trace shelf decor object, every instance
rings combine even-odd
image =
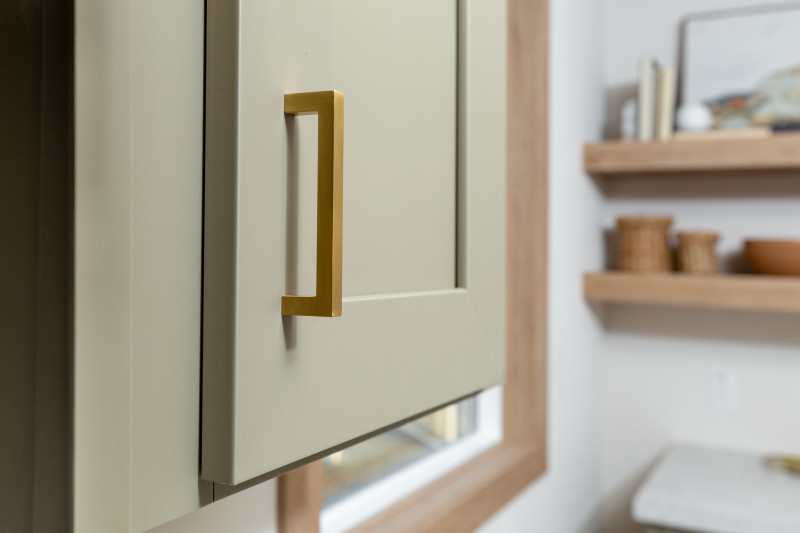
[[[720,275],[698,276],[683,274],[650,274],[615,272],[587,273],[584,278],[584,294],[587,301],[603,303],[634,304],[762,311],[800,313],[800,278],[756,275]]]
[[[691,131],[676,131],[673,137],[674,141],[688,142],[716,140],[754,139],[771,137],[774,133],[770,128],[764,127],[750,127],[741,129],[729,130]]]
[[[752,270],[760,274],[792,276],[800,276],[800,241],[796,240],[746,240],[745,245],[745,255]]]
[[[652,58],[644,58],[640,64],[640,75],[638,91],[638,140],[642,142],[648,142],[653,140],[655,136],[656,125],[657,85],[659,66],[656,60]]]
[[[718,262],[715,254],[714,247],[719,239],[719,235],[715,233],[705,232],[679,232],[677,236],[678,245],[677,250],[677,266],[679,271],[687,273],[698,274],[714,274],[719,272]]]
[[[656,133],[656,140],[664,142],[668,141],[673,137],[675,117],[676,93],[677,76],[675,67],[663,67],[658,74],[657,110]]]
[[[673,220],[668,217],[630,216],[632,217],[620,217],[617,221],[617,225],[619,244],[618,268],[623,271],[644,272],[668,272],[672,270],[672,260],[668,237],[669,228]]]
[[[779,130],[800,128],[800,62],[796,53],[800,43],[800,33],[796,30],[800,22],[800,4],[794,2],[779,4],[764,2],[765,6],[731,9],[691,15],[685,18],[681,28],[682,41],[681,46],[681,99],[684,104],[702,103],[711,109],[715,129],[737,129],[745,127],[764,126]]]

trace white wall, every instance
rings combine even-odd
[[[629,519],[629,503],[636,486],[658,457],[673,442],[697,442],[721,446],[766,450],[800,450],[800,426],[795,422],[800,399],[800,322],[796,316],[723,311],[613,306],[606,309],[606,338],[603,357],[603,531],[618,533],[640,531]],[[743,268],[740,251],[743,239],[749,236],[797,236],[800,207],[800,180],[784,177],[741,178],[688,176],[678,180],[622,181],[608,186],[603,217],[604,228],[611,229],[617,215],[637,213],[665,213],[675,216],[677,229],[711,229],[723,234],[718,248],[726,268]],[[635,82],[638,58],[652,54],[667,64],[676,64],[679,19],[687,13],[758,4],[758,0],[604,0],[604,80],[608,93]],[[731,414],[713,411],[706,404],[706,373],[713,368],[733,369],[739,380],[739,409]]]

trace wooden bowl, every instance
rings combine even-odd
[[[745,254],[748,262],[753,271],[760,274],[800,276],[800,241],[794,240],[746,240],[745,245]]]

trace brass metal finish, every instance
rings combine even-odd
[[[342,93],[335,91],[288,94],[284,95],[284,113],[294,115],[312,113],[318,113],[318,176],[316,296],[284,295],[282,299],[282,315],[333,317],[341,316],[342,308],[342,235],[343,201],[343,114],[344,98]]]

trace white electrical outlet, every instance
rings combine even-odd
[[[709,407],[713,410],[723,412],[733,412],[737,410],[738,406],[738,381],[736,373],[730,369],[720,368],[713,368],[708,371],[707,378],[707,399]]]

